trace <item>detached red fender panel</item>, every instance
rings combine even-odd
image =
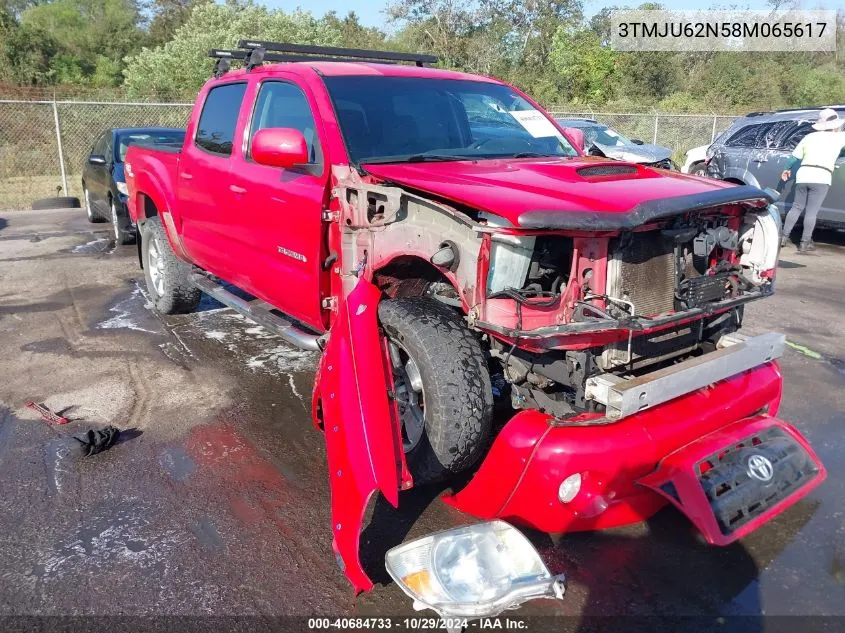
[[[315,385],[315,402],[320,402],[328,461],[332,507],[333,547],[339,563],[356,591],[368,591],[374,586],[359,561],[359,540],[364,512],[372,492],[380,491],[391,504],[397,506],[401,467],[401,455],[397,455],[398,446],[387,393],[382,343],[378,327],[378,304],[381,292],[374,286],[362,278],[341,305],[321,361]]]

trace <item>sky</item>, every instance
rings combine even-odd
[[[342,16],[352,9],[357,13],[361,22],[367,26],[376,26],[388,31],[387,19],[382,10],[389,4],[386,0],[259,0],[259,2],[273,8],[292,10],[298,6],[311,11],[316,17],[333,10]],[[668,9],[705,9],[715,6],[735,5],[739,8],[767,9],[766,0],[761,0],[658,0]],[[589,17],[607,5],[626,5],[635,6],[646,0],[585,0],[585,13]],[[843,0],[829,0],[818,3],[833,8]]]

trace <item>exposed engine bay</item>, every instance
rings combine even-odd
[[[613,321],[617,328],[629,323],[626,337],[579,350],[547,349],[535,354],[521,349],[519,337],[510,344],[490,336],[490,347],[502,391],[508,391],[514,409],[537,409],[563,419],[587,411],[601,412],[601,406],[586,394],[585,380],[607,371],[627,379],[716,349],[718,341],[741,327],[744,301],[770,293],[778,246],[778,226],[771,210],[749,212],[742,216],[729,212],[708,212],[689,217],[679,216],[661,226],[644,230],[629,230],[607,240],[606,283],[593,278],[593,269],[573,280],[573,256],[577,239],[564,236],[535,236],[506,247],[509,279],[496,268],[498,252],[493,254],[488,285],[490,299],[508,297],[517,304],[517,331],[521,329],[520,317],[525,310],[555,310],[572,297],[572,281],[578,281],[582,295],[571,321]],[[665,320],[694,311],[699,317],[666,327]],[[501,284],[514,281],[519,275],[520,288],[501,288]]]

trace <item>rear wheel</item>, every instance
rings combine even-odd
[[[195,310],[201,298],[201,291],[190,282],[191,265],[177,258],[171,248],[166,234],[157,216],[146,221],[142,235],[142,261],[148,290],[156,311],[166,314],[188,313]]]
[[[121,245],[132,244],[135,240],[135,234],[132,229],[130,220],[126,214],[119,214],[117,204],[113,198],[110,198],[110,213],[113,233],[116,244]]]
[[[489,374],[481,347],[477,339],[453,310],[434,300],[402,298],[382,302],[379,307],[379,317],[388,340],[394,383],[395,398],[399,409],[403,446],[409,469],[416,483],[432,482],[468,470],[478,461],[489,442],[492,424],[493,400]]]
[[[690,173],[691,175],[700,176],[706,176],[706,165],[703,163],[697,163],[691,167]]]

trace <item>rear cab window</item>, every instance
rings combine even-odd
[[[197,127],[194,143],[197,147],[209,153],[225,157],[231,156],[233,150],[235,133],[241,107],[247,86],[247,82],[238,82],[219,85],[210,89],[206,97]]]

